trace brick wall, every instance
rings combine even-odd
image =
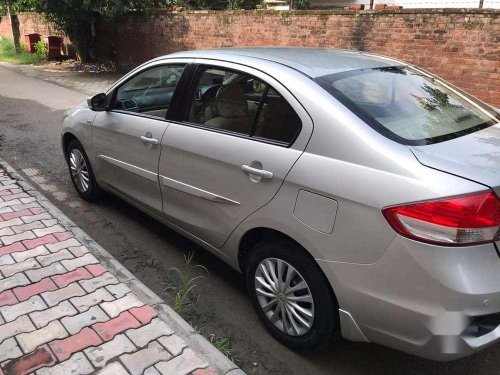
[[[64,37],[65,53],[72,52],[71,44],[68,38],[62,33],[52,24],[46,21],[42,15],[35,13],[23,13],[18,15],[19,24],[21,39],[24,40],[24,35],[34,33],[40,34],[44,37],[51,35]],[[7,15],[0,18],[0,36],[12,38],[11,26]]]
[[[180,50],[236,46],[265,46],[269,45],[331,47],[362,50],[376,52],[417,64],[439,75],[489,103],[500,107],[500,25],[499,10],[436,10],[368,11],[361,12],[345,11],[306,11],[284,12],[258,11],[161,13],[147,17],[137,15],[128,17],[118,25],[101,25],[101,35],[111,36],[104,45],[115,54],[114,58],[122,68],[129,68],[156,56]]]
[[[225,12],[203,11],[174,13],[162,12],[147,16],[139,14],[133,14],[111,24],[100,23],[97,33],[101,36],[99,54],[104,57],[113,59],[121,69],[128,69],[155,56],[181,50],[233,46],[265,46],[269,45],[331,47],[372,51],[414,63],[435,73],[491,104],[500,107],[500,22],[498,10],[430,9],[411,9],[413,10],[356,11],[239,11]],[[23,25],[23,16],[19,18]]]

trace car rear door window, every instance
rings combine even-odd
[[[265,82],[246,73],[232,71],[219,68],[203,68],[197,76],[196,86],[191,103],[189,107],[189,112],[186,116],[189,122],[207,127],[250,137],[276,142],[289,144],[294,140],[301,127],[301,120],[287,101]]]
[[[135,113],[139,113],[164,119],[168,110],[173,95],[184,69],[185,65],[164,65],[148,69],[136,75],[118,88],[116,94],[113,108],[118,110]]]

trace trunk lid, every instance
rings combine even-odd
[[[500,197],[500,123],[474,133],[451,140],[429,145],[421,146],[409,146],[419,162],[426,166],[469,179],[488,186],[494,190]]]

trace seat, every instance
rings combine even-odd
[[[228,130],[245,134],[249,134],[251,131],[253,120],[249,113],[248,103],[243,85],[239,82],[232,84],[223,86],[218,90],[214,104],[218,116],[205,121],[205,125],[221,129]]]
[[[297,127],[297,117],[286,101],[281,98],[272,100],[264,106],[258,120],[256,130],[254,136],[278,141],[289,142],[294,135],[294,132]]]

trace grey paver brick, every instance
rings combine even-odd
[[[15,336],[20,333],[33,331],[36,329],[35,327],[27,315],[24,315],[9,323],[4,324],[0,329],[0,343],[6,339]]]
[[[91,264],[99,263],[99,262],[95,257],[93,254],[88,253],[83,256],[78,258],[77,258],[66,260],[61,261],[61,264],[69,271],[71,271],[83,266]]]
[[[121,361],[132,375],[141,375],[148,367],[152,366],[159,361],[167,361],[173,357],[157,342],[151,342],[145,349],[137,351],[131,354],[125,354],[119,357]]]
[[[33,232],[37,237],[42,237],[46,235],[60,232],[64,232],[67,230],[60,225],[55,225],[50,227],[41,229],[34,229]]]
[[[40,255],[44,255],[49,253],[47,249],[44,245],[41,245],[29,250],[18,252],[12,254],[13,258],[18,262],[20,262],[29,258],[32,258]]]
[[[34,259],[28,259],[26,260],[21,262],[8,265],[0,266],[0,272],[6,277],[8,277],[23,271],[34,269],[37,269],[41,267],[39,263]]]
[[[68,336],[67,332],[59,321],[53,321],[43,328],[29,333],[23,333],[16,336],[16,339],[21,347],[24,353],[28,353],[35,349],[39,346],[43,344],[47,343],[55,339],[60,339]]]
[[[46,310],[34,312],[28,315],[37,328],[41,328],[45,326],[52,321],[68,316],[72,316],[77,314],[77,310],[67,301],[64,301],[57,305],[53,307]]]
[[[5,321],[10,322],[18,318],[19,316],[27,314],[34,311],[38,311],[47,308],[47,306],[42,299],[38,296],[34,296],[29,299],[25,301],[18,303],[14,305],[0,307],[0,312],[5,320]]]
[[[25,272],[26,274],[32,282],[37,282],[44,278],[59,274],[67,273],[67,270],[58,262],[50,264],[51,265],[34,270],[29,270]]]
[[[27,231],[22,233],[8,236],[2,236],[1,241],[4,245],[9,245],[15,242],[21,241],[23,240],[32,239],[36,238],[36,235],[31,231]]]
[[[136,350],[136,347],[124,334],[116,335],[114,339],[99,346],[86,349],[84,351],[87,356],[95,367],[103,367],[113,358],[123,354],[132,352]]]
[[[155,365],[156,369],[163,375],[169,375],[173,374],[180,375],[186,375],[192,372],[197,369],[208,367],[208,363],[201,358],[193,352],[190,348],[186,348],[181,355],[175,357],[169,361],[165,362],[161,362]]]
[[[115,299],[105,288],[100,288],[92,293],[79,297],[71,298],[70,302],[81,312],[85,311],[92,306],[94,306],[101,303],[101,302],[112,301]]]
[[[96,373],[99,375],[127,375],[130,373],[118,362],[112,362],[101,370]]]
[[[63,250],[53,253],[47,255],[39,256],[36,258],[39,263],[43,266],[47,266],[57,261],[60,261],[74,258],[73,254],[66,249],[63,249]]]
[[[143,306],[144,304],[139,298],[132,293],[129,294],[115,301],[102,303],[101,307],[109,316],[113,318],[118,316],[122,312],[131,308]]]
[[[61,322],[69,333],[73,335],[74,334],[79,332],[82,328],[90,326],[95,323],[108,321],[110,319],[99,306],[94,306],[85,312],[74,316],[68,317],[61,319]]]
[[[14,359],[22,356],[23,354],[20,348],[17,344],[14,338],[10,338],[10,339],[4,341],[4,342],[0,343],[0,363],[6,361],[10,359]]]
[[[130,288],[126,285],[124,283],[120,283],[118,284],[110,285],[105,288],[114,296],[114,297],[118,299],[123,297],[129,293],[131,292]]]
[[[72,356],[67,360],[56,365],[52,367],[46,367],[36,371],[36,375],[70,375],[68,374],[77,375],[83,375],[90,374],[94,372],[94,370],[91,364],[82,352],[78,352]]]
[[[183,339],[177,335],[173,334],[173,335],[161,337],[157,340],[174,356],[176,356],[182,353],[183,349],[188,346],[187,345]]]
[[[137,347],[144,347],[150,342],[162,336],[166,336],[170,335],[174,333],[172,329],[163,321],[158,318],[155,318],[148,324],[144,326],[137,329],[131,329],[126,331],[126,335],[132,340]]]
[[[45,227],[43,223],[40,221],[34,221],[34,222],[26,224],[19,225],[10,227],[14,232],[18,234],[19,233],[30,230],[43,228]]]
[[[80,286],[77,282],[70,284],[63,288],[52,291],[45,292],[41,294],[42,298],[44,299],[48,306],[54,306],[58,304],[62,301],[67,300],[74,297],[81,296],[85,295],[86,293]]]
[[[81,244],[79,241],[74,238],[70,238],[70,239],[60,242],[46,245],[46,246],[50,252],[56,252],[62,249],[74,246],[80,246]]]
[[[80,284],[87,293],[90,293],[94,291],[99,288],[112,284],[116,284],[119,282],[118,281],[115,276],[108,272],[106,272],[100,276],[91,279],[78,281]]]

